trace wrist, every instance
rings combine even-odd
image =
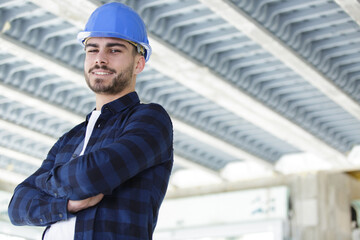
[[[84,201],[80,201],[68,200],[67,207],[68,212],[73,213],[75,213],[87,207],[85,205],[84,203],[85,203]]]

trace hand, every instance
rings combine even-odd
[[[97,195],[86,199],[80,200],[69,200],[67,206],[68,211],[71,213],[75,213],[84,209],[94,206],[100,202],[104,196],[105,195],[101,193]]]

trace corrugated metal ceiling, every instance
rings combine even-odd
[[[156,102],[162,104],[173,118],[175,129],[174,149],[176,153],[174,174],[194,168],[206,171],[221,181],[229,181],[223,170],[236,162],[252,162],[267,170],[276,171],[281,160],[294,154],[310,153],[337,169],[356,168],[357,163],[351,162],[347,157],[354,147],[360,144],[360,25],[336,1],[316,0],[234,0],[228,1],[162,0],[121,1],[133,8],[144,18],[154,49],[154,54],[144,72],[138,76],[137,90],[143,102]],[[75,37],[87,18],[94,8],[110,1],[79,1],[0,0],[0,168],[13,176],[15,180],[2,179],[4,184],[15,184],[18,178],[31,174],[40,164],[53,142],[94,108],[94,98],[82,78],[84,52]],[[171,192],[182,187],[181,182],[172,182]],[[75,14],[79,6],[83,6],[81,14]],[[30,160],[23,160],[20,156],[28,156]]]

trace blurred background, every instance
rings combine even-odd
[[[173,119],[175,163],[167,195],[162,207],[154,240],[281,240],[285,239],[304,240],[358,239],[358,213],[360,206],[360,100],[360,2],[352,0],[121,0],[140,14],[146,24],[153,53],[144,71],[138,76],[137,91],[143,102],[155,102],[164,106]],[[84,50],[76,39],[77,33],[82,30],[91,12],[97,7],[111,1],[101,0],[0,0],[0,239],[13,240],[40,239],[43,229],[36,227],[15,227],[10,224],[7,214],[7,209],[14,187],[37,169],[53,144],[62,134],[80,122],[95,106],[94,95],[87,87],[83,78]]]

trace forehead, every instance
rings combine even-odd
[[[91,45],[106,46],[110,44],[119,44],[130,47],[130,43],[129,43],[125,40],[117,38],[101,37],[91,37],[86,41],[86,45]]]

